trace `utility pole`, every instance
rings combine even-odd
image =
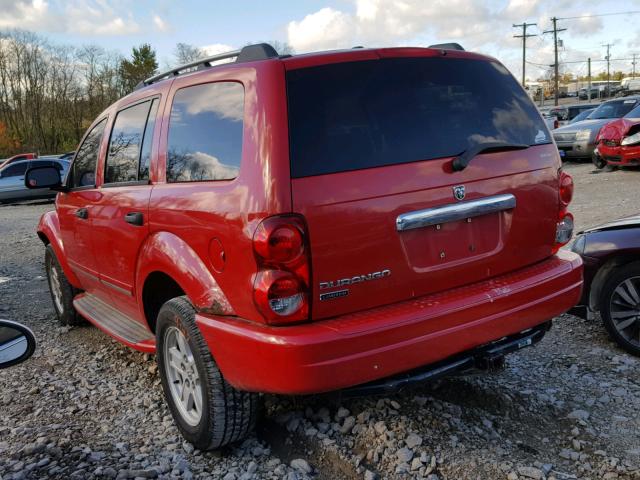
[[[635,72],[636,62],[636,58],[637,54],[634,53],[633,55],[632,68],[632,78],[635,78]]]
[[[610,89],[610,48],[613,44],[606,44],[601,46],[606,46],[607,50],[606,60],[607,62],[607,97],[610,97],[611,92]]]
[[[524,89],[526,80],[525,74],[526,54],[526,38],[536,36],[533,34],[527,34],[527,26],[536,26],[536,23],[528,23],[524,22],[521,24],[513,24],[513,28],[522,28],[522,35],[514,35],[514,38],[522,38],[522,51],[523,49],[522,58],[522,86]]]
[[[588,84],[587,97],[587,101],[590,102],[591,100],[591,58],[588,58]]]
[[[554,93],[554,103],[557,107],[558,103],[559,93],[559,74],[558,51],[558,41],[557,36],[558,32],[565,31],[567,28],[561,29],[557,29],[557,17],[552,17],[551,19],[553,23],[553,29],[543,32],[546,33],[554,33],[554,53],[555,57],[554,68],[554,86],[555,84]]]

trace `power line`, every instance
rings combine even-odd
[[[525,72],[525,68],[526,60],[525,62],[526,54],[526,38],[537,36],[533,34],[527,34],[527,26],[536,26],[536,23],[528,23],[524,22],[521,24],[513,24],[513,28],[518,28],[522,27],[522,35],[514,35],[514,38],[522,38],[522,85],[524,88],[526,80]]]
[[[560,17],[556,20],[570,20],[586,18],[600,17],[611,16],[624,15],[639,14],[640,11],[628,11],[624,12],[617,12],[597,14],[593,14],[577,16],[567,17]]]

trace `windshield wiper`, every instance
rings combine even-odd
[[[461,171],[466,168],[472,159],[479,154],[492,151],[520,150],[529,148],[529,145],[504,142],[483,142],[472,146],[454,158],[452,162],[452,167],[453,171]]]

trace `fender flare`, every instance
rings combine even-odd
[[[61,239],[60,232],[59,219],[56,211],[49,211],[42,215],[37,228],[38,235],[45,245],[51,245],[54,251],[62,269],[68,281],[76,288],[81,288],[81,284],[78,278],[73,271],[68,263],[63,244]]]
[[[140,251],[137,262],[136,285],[140,286],[136,290],[138,304],[143,306],[143,287],[148,276],[155,272],[160,272],[169,276],[180,286],[196,309],[201,312],[223,315],[234,315],[235,313],[227,298],[209,269],[197,253],[181,238],[171,232],[155,232],[148,237]]]

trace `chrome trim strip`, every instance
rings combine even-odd
[[[396,227],[397,231],[403,231],[465,219],[502,211],[512,209],[516,207],[516,197],[512,194],[502,194],[473,200],[410,212],[399,215],[396,220]]]
[[[118,286],[101,278],[100,277],[100,282],[104,285],[111,288],[112,289],[128,296],[133,296],[132,292],[131,291]]]

